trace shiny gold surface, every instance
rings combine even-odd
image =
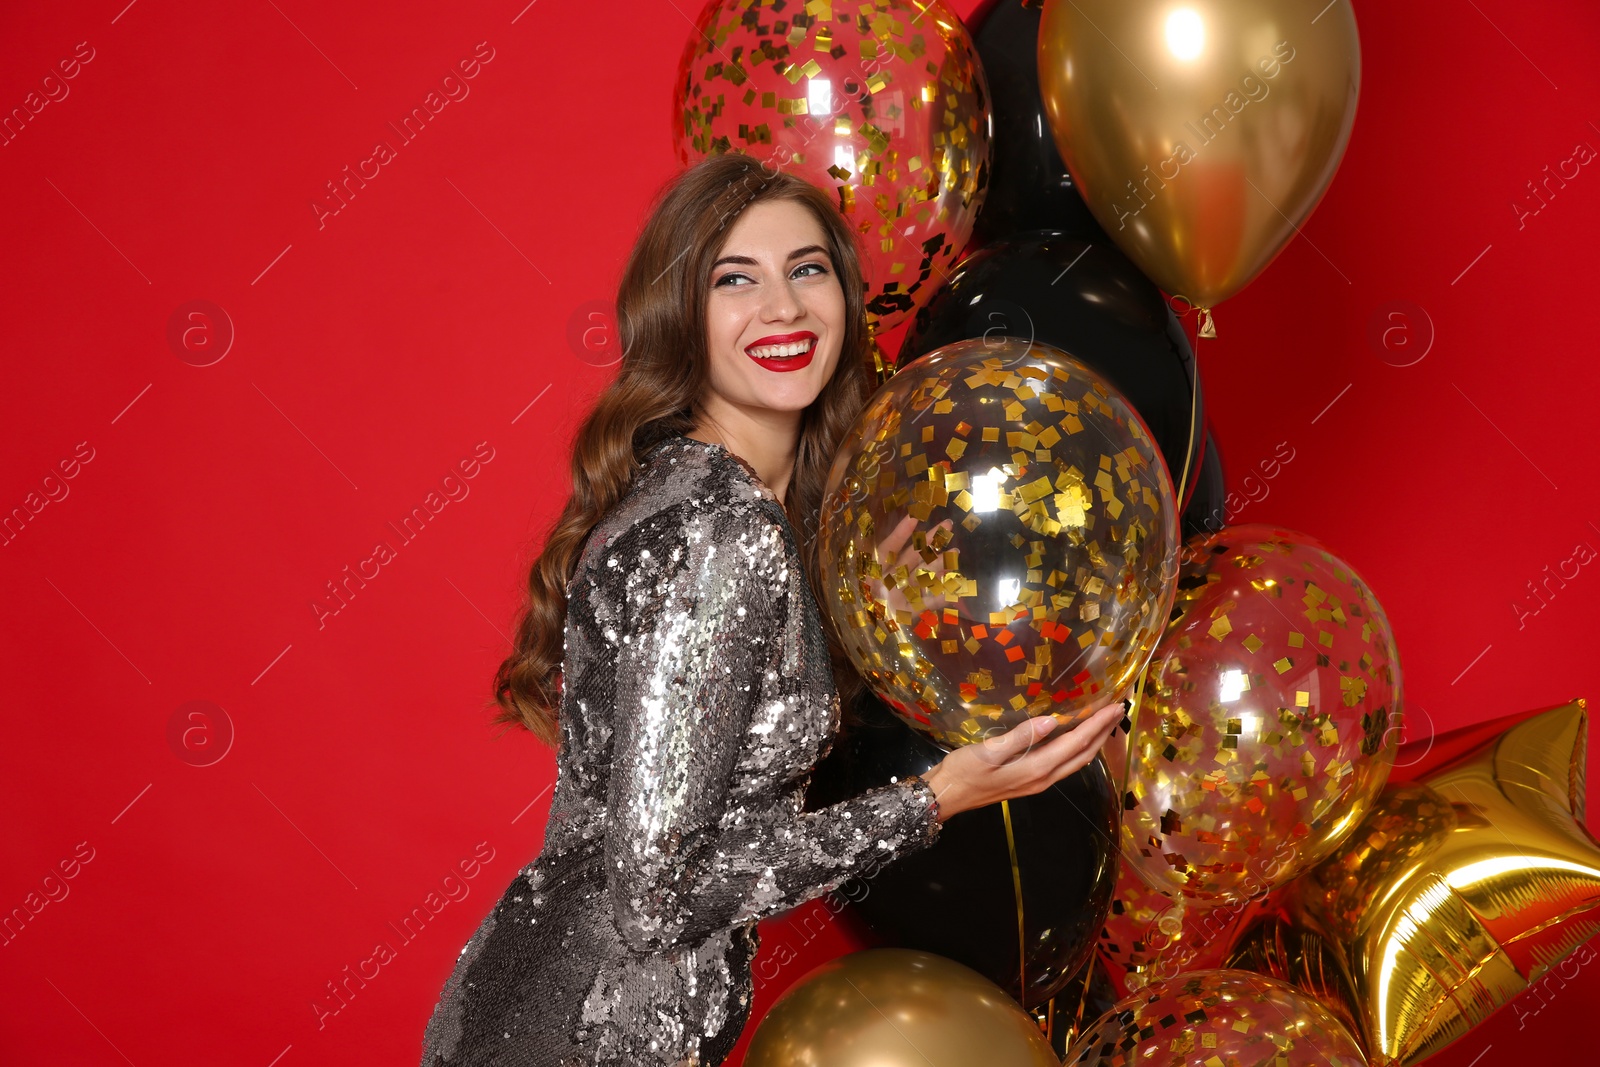
[[[1137,413],[1104,379],[1078,360],[1052,347],[1004,335],[950,344],[905,366],[877,393],[839,449],[823,504],[820,539],[826,606],[858,670],[904,721],[947,748],[970,743],[1036,715],[1053,713],[1070,721],[1125,694],[1150,654],[1173,599],[1178,541],[1174,490],[1163,459]]]
[[[1327,8],[1294,0],[1046,0],[1037,54],[1045,110],[1063,158],[1097,220],[1145,273],[1165,291],[1206,309],[1233,294],[1264,270],[1314,209],[1335,173],[1354,120],[1360,80],[1360,49],[1350,0],[1339,0]]]
[[[1414,784],[1387,789],[1355,833],[1326,861],[1300,878],[1288,903],[1288,921],[1257,927],[1237,951],[1235,962],[1285,977],[1335,1004],[1359,1026],[1373,1063],[1414,1064],[1461,1037],[1600,930],[1600,846],[1583,826],[1586,713],[1582,699],[1524,721],[1484,748]]]
[[[971,969],[934,954],[901,949],[874,949],[837,958],[820,966],[789,989],[760,1021],[743,1062],[749,1067],[924,1067],[928,1064],[980,1064],[984,1067],[1059,1067],[1059,1061],[1034,1020],[997,986]]]

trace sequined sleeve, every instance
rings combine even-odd
[[[617,654],[617,693],[605,852],[608,884],[619,934],[630,951],[642,954],[698,943],[718,929],[777,913],[826,892],[890,859],[933,843],[939,831],[931,789],[919,778],[905,779],[814,812],[802,812],[803,789],[772,789],[769,795],[732,795],[730,780],[752,750],[772,745],[773,701],[833,699],[833,694],[787,690],[780,672],[795,596],[790,570],[797,562],[777,521],[755,507],[701,511],[697,518],[631,531],[629,546],[610,555],[625,571],[626,604]],[[759,702],[767,713],[753,727]]]

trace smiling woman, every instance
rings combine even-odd
[[[864,286],[852,232],[822,190],[738,154],[712,157],[677,177],[656,205],[626,266],[616,303],[623,349],[619,373],[580,428],[572,450],[572,495],[531,571],[526,611],[496,682],[502,722],[523,725],[557,748],[557,779],[542,853],[521,870],[462,951],[425,1032],[423,1064],[666,1064],[714,1067],[736,1044],[749,1013],[758,923],[937,840],[943,819],[963,809],[1040,791],[1088,763],[1121,713],[1120,705],[1050,743],[1033,746],[1049,716],[950,755],[925,776],[905,777],[817,811],[803,811],[811,769],[832,744],[840,717],[837,677],[857,687],[815,601],[817,511],[835,446],[861,409],[869,383]]]
[[[749,1010],[758,920],[831,890],[873,861],[926,846],[939,832],[933,791],[923,780],[904,780],[819,812],[801,814],[809,769],[830,742],[839,714],[829,643],[809,588],[816,514],[835,444],[862,407],[869,384],[864,286],[852,234],[823,191],[742,155],[715,156],[678,176],[658,200],[625,267],[616,305],[623,352],[618,374],[580,428],[572,448],[572,495],[530,573],[527,607],[495,685],[503,722],[524,726],[557,748],[558,775],[542,853],[514,879],[463,950],[424,1034],[424,1064],[719,1064],[738,1039]]]

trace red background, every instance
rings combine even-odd
[[[7,728],[0,908],[9,913],[84,843],[93,856],[0,953],[0,1059],[12,1064],[416,1063],[425,1020],[460,948],[517,869],[539,850],[554,757],[522,733],[496,737],[483,705],[531,553],[564,496],[565,446],[578,415],[611,373],[576,356],[568,325],[587,303],[607,300],[654,188],[676,170],[669,137],[674,69],[694,11],[687,1],[325,4],[295,0],[239,5],[112,0],[108,3],[7,5],[0,17],[0,108],[9,113],[86,40],[94,56],[0,152],[0,314],[5,338],[0,509],[9,514],[85,441],[93,456],[0,551]],[[1588,165],[1520,228],[1512,204],[1581,142],[1600,149],[1600,10],[1581,0],[1358,5],[1365,64],[1360,107],[1343,167],[1301,237],[1218,315],[1219,338],[1200,348],[1210,420],[1234,490],[1285,441],[1295,456],[1232,520],[1272,522],[1313,533],[1353,564],[1384,601],[1401,647],[1412,736],[1597,692],[1592,640],[1600,577],[1586,566],[1534,615],[1527,585],[1600,537],[1592,436],[1594,243],[1600,231],[1600,172]],[[1437,1061],[1485,1067],[1562,1056],[1600,990],[1592,967],[1524,1021],[1508,1008]],[[320,219],[311,204],[482,41],[494,52],[451,103],[337,213]],[[167,339],[175,312],[194,299],[220,306],[237,335],[221,360],[193,367]],[[1396,299],[1421,306],[1436,338],[1412,366],[1368,340],[1373,315]],[[492,455],[410,544],[388,530],[483,443]],[[392,930],[483,843],[491,858],[411,941]],[[398,553],[320,625],[311,602],[382,539]],[[398,952],[323,1026],[312,1004],[383,939]],[[845,941],[768,923],[767,941],[804,945],[757,1006]],[[171,740],[173,716],[191,700],[219,706],[188,745]],[[219,748],[231,723],[231,748],[209,767],[179,757]]]

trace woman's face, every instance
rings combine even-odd
[[[759,419],[762,411],[798,412],[813,403],[831,377],[839,359],[845,327],[846,303],[823,228],[807,208],[793,201],[766,201],[749,206],[735,221],[712,269],[706,318],[710,366],[708,409],[727,403]]]

